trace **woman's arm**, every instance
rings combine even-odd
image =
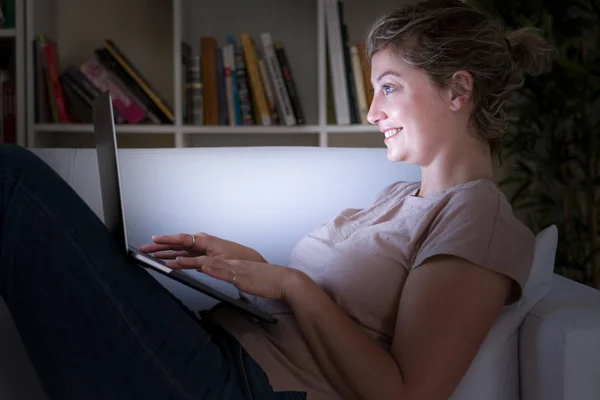
[[[302,274],[288,284],[283,295],[292,308],[313,354],[325,375],[345,399],[447,400],[466,372],[485,337],[495,321],[508,295],[511,281],[504,276],[453,256],[438,256],[427,261],[409,274],[400,300],[391,355],[383,350],[310,279]]]

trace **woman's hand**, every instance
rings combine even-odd
[[[187,234],[180,234],[152,237],[153,243],[141,246],[141,251],[152,255],[157,258],[164,260],[170,268],[175,268],[179,265],[174,261],[176,257],[191,258],[206,255],[227,260],[245,260],[266,263],[266,260],[256,251],[250,248],[234,242],[225,240],[218,237],[209,235],[205,233]]]
[[[301,284],[310,279],[305,274],[298,270],[292,268],[261,262],[242,260],[226,260],[218,257],[204,256],[197,257],[176,257],[174,268],[189,269],[195,269],[212,277],[234,284],[240,291],[268,299],[286,300],[286,293],[291,291],[293,286]]]

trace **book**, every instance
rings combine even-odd
[[[143,120],[146,116],[144,111],[127,92],[123,86],[96,58],[92,58],[83,64],[80,69],[93,84],[102,92],[110,92],[114,106],[121,114],[129,124],[136,124]]]
[[[238,55],[238,48],[233,36],[229,35],[228,34],[227,41],[230,46],[231,74],[233,90],[233,101],[235,117],[235,125],[242,125],[241,107],[240,103],[239,92],[239,88],[238,65],[237,59]]]
[[[43,56],[44,67],[46,74],[46,80],[48,91],[53,113],[53,122],[68,123],[69,119],[66,110],[62,90],[59,79],[59,67],[56,52],[56,43],[44,34],[38,36],[39,41]]]
[[[198,126],[204,124],[204,112],[202,87],[200,68],[201,68],[200,55],[194,55],[191,60],[191,63],[187,72],[186,87],[188,106],[188,118],[186,122],[189,124]]]
[[[211,36],[204,36],[200,38],[200,59],[201,65],[200,69],[203,94],[203,103],[204,125],[218,125],[219,121],[218,85],[217,80],[217,46],[216,39]]]
[[[331,87],[335,94],[333,97],[336,120],[338,125],[346,125],[351,123],[348,87],[346,83],[346,68],[344,60],[344,43],[342,37],[340,17],[337,0],[325,0],[325,6],[326,27],[329,69],[329,73],[332,83]]]
[[[225,76],[222,47],[218,46],[216,52],[216,60],[217,82],[218,120],[218,125],[228,125],[228,110],[226,90]]]
[[[373,98],[373,92],[371,82],[371,73],[370,60],[368,60],[367,55],[366,43],[363,41],[357,44],[359,56],[365,91],[366,96],[367,106],[369,108],[372,102]]]
[[[227,43],[222,47],[222,51],[224,70],[225,89],[226,95],[226,101],[229,126],[233,126],[237,125],[236,114],[235,107],[236,107],[234,98],[236,90],[234,77],[235,73],[235,65],[233,44]]]
[[[35,121],[38,123],[43,123],[54,122],[54,118],[52,113],[49,96],[46,69],[44,65],[44,56],[39,39],[35,38],[33,42],[33,58],[35,71],[34,82],[35,115]]]
[[[271,126],[272,122],[271,114],[269,109],[263,86],[261,81],[257,58],[255,50],[255,45],[252,39],[248,33],[241,33],[241,42],[245,59],[248,74],[250,91],[253,105],[256,123],[260,125]]]
[[[275,53],[277,57],[287,89],[295,116],[297,124],[305,124],[305,119],[303,109],[299,97],[286,52],[282,43],[280,42],[275,42],[274,45]]]
[[[104,47],[135,82],[156,106],[160,112],[159,118],[165,123],[174,123],[174,115],[172,110],[166,102],[159,96],[158,92],[154,89],[137,68],[133,65],[122,51],[118,47],[112,39],[104,39]]]
[[[73,89],[75,90],[88,102],[90,107],[92,107],[93,100],[102,92],[83,74],[79,68],[72,64],[68,64],[62,75],[69,76],[69,82],[72,83]],[[113,111],[115,123],[122,124],[126,122],[118,109],[114,109]]]
[[[238,95],[240,125],[254,125],[254,112],[250,92],[247,71],[243,50],[241,44],[236,43],[231,37],[230,41],[234,44],[234,48],[236,71],[236,79]]]
[[[368,124],[367,117],[368,109],[365,90],[365,85],[364,85],[360,62],[360,57],[358,53],[358,49],[356,45],[352,45],[350,48],[350,52],[354,81],[354,85],[356,92],[357,101],[358,109],[357,108],[360,124]]]
[[[162,121],[159,116],[162,112],[143,91],[131,77],[111,55],[105,48],[98,48],[94,50],[95,57],[116,79],[127,93],[138,105],[144,112],[146,117],[144,121],[147,121],[155,124],[168,123],[168,120]]]
[[[269,77],[271,81],[278,113],[280,121],[283,125],[290,126],[296,125],[296,119],[292,107],[290,98],[288,94],[279,63],[274,50],[272,38],[269,32],[264,32],[260,35],[264,54],[264,57],[268,72]]]

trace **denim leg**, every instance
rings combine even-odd
[[[203,327],[201,322],[143,269],[139,267],[118,247],[104,225],[78,195],[46,164],[30,152],[16,146],[0,145],[0,293],[9,307],[33,364],[49,397],[60,399],[242,399],[239,379],[232,365],[232,356]]]

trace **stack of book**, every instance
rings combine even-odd
[[[104,39],[103,46],[94,50],[94,54],[81,67],[70,64],[60,71],[56,53],[56,43],[45,35],[39,35],[34,41],[36,118],[37,123],[63,123],[76,122],[87,123],[92,122],[92,102],[95,97],[106,91],[111,92],[115,117],[115,122],[125,124],[174,124],[174,112],[129,60],[112,39]]]
[[[248,33],[242,33],[239,38],[239,43],[232,35],[228,36],[225,44],[219,45],[214,36],[204,36],[200,38],[199,54],[193,55],[189,43],[182,43],[182,72],[185,79],[182,93],[184,122],[191,125],[261,125],[265,126],[276,125],[292,126],[306,123],[304,115],[286,52],[281,42],[274,42],[269,32],[262,32],[256,42]]]
[[[367,124],[367,113],[373,97],[370,82],[370,67],[366,55],[365,42],[353,44],[349,42],[348,28],[344,20],[344,9],[342,0],[324,0],[326,26],[328,66],[330,80],[329,91],[329,98],[333,105],[335,122],[340,125],[357,124]],[[335,96],[330,93],[334,92]]]

